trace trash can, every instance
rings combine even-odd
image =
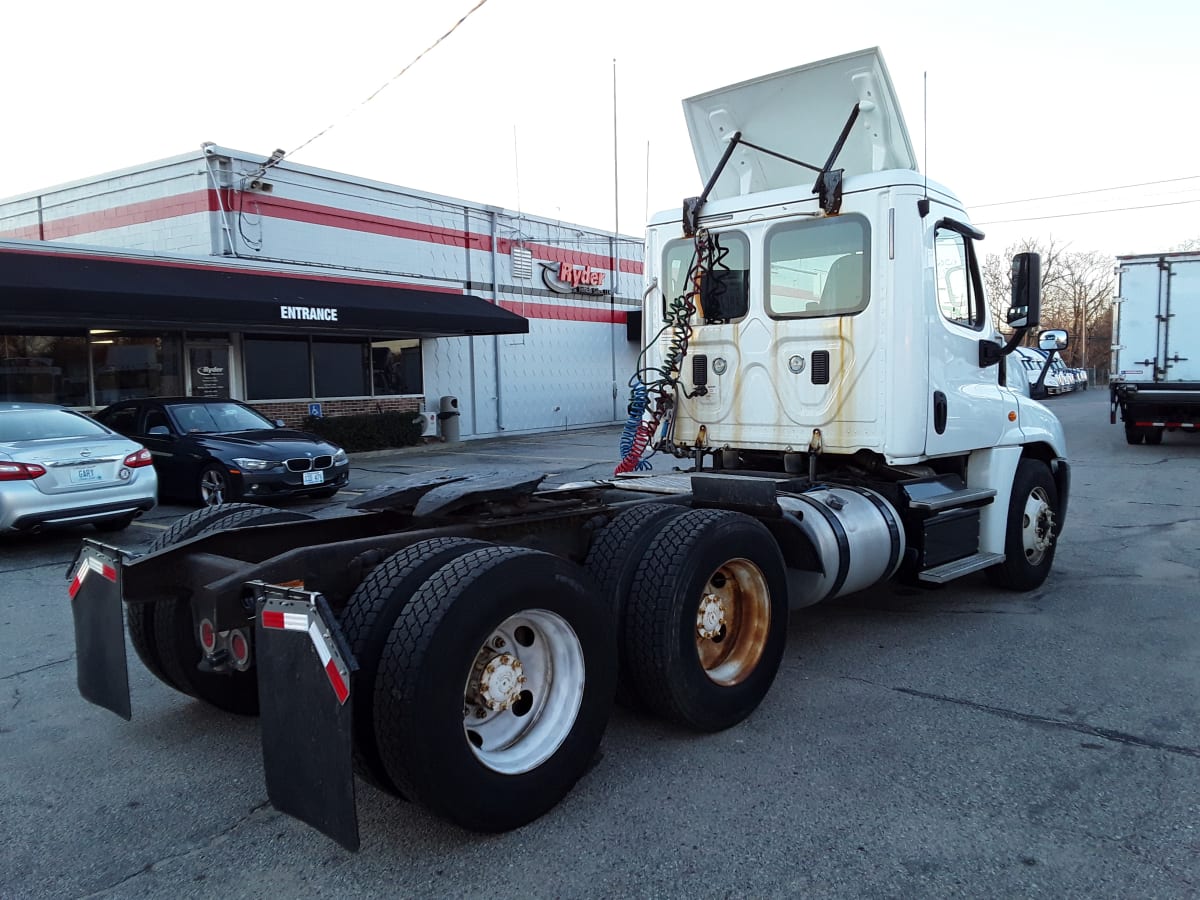
[[[458,406],[458,398],[453,396],[441,396],[440,401],[440,411],[438,415],[442,437],[447,442],[460,442],[460,412]]]

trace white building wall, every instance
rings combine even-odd
[[[0,237],[51,240],[154,252],[245,259],[248,264],[301,263],[325,271],[373,273],[414,286],[475,294],[529,318],[529,335],[440,338],[423,342],[426,409],[436,410],[442,395],[459,397],[463,438],[608,423],[624,419],[628,379],[641,348],[626,339],[626,316],[641,306],[642,243],[639,239],[367,180],[285,162],[269,166],[264,158],[208,145],[205,150],[0,202]],[[545,265],[553,276],[562,267],[603,272],[605,282],[592,293],[553,291],[542,276]],[[532,253],[532,272],[514,275],[513,247]]]

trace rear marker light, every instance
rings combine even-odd
[[[200,640],[202,647],[206,653],[210,654],[216,649],[216,631],[211,621],[205,619],[200,622]]]
[[[241,630],[235,630],[230,634],[229,641],[229,648],[235,663],[239,667],[245,666],[249,658],[249,643],[246,637]]]

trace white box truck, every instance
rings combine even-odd
[[[1007,356],[1038,321],[1038,259],[1030,253],[1014,259],[1013,337],[1000,344],[983,293],[977,231],[954,193],[920,175],[888,76],[878,52],[870,49],[695,97],[684,105],[706,190],[648,225],[643,364],[632,380],[630,425],[614,477],[543,490],[540,476],[494,470],[410,476],[372,490],[333,519],[244,504],[220,505],[181,520],[138,557],[88,538],[70,572],[80,691],[92,702],[130,717],[123,616],[137,657],[167,686],[220,709],[261,715],[267,793],[274,806],[357,848],[356,776],[470,829],[515,828],[549,810],[592,765],[615,697],[696,732],[727,728],[751,714],[770,689],[783,657],[789,611],[897,578],[934,585],[984,570],[999,586],[1032,591],[1047,579],[1065,519],[1071,477],[1063,431],[1054,414],[1006,380]],[[1042,333],[1046,349],[1064,347],[1065,331]],[[646,470],[655,451],[678,471]]]
[[[1116,424],[1119,411],[1129,444],[1160,444],[1166,431],[1194,431],[1200,424],[1200,254],[1180,252],[1117,257],[1118,294],[1115,300],[1112,375],[1110,383],[1110,422]]]

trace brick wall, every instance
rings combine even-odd
[[[339,400],[320,400],[324,417],[381,412],[389,412],[420,411],[423,398],[411,396],[404,397],[385,397]],[[308,401],[245,401],[271,420],[281,419],[290,427],[299,427],[308,414],[309,406]]]

